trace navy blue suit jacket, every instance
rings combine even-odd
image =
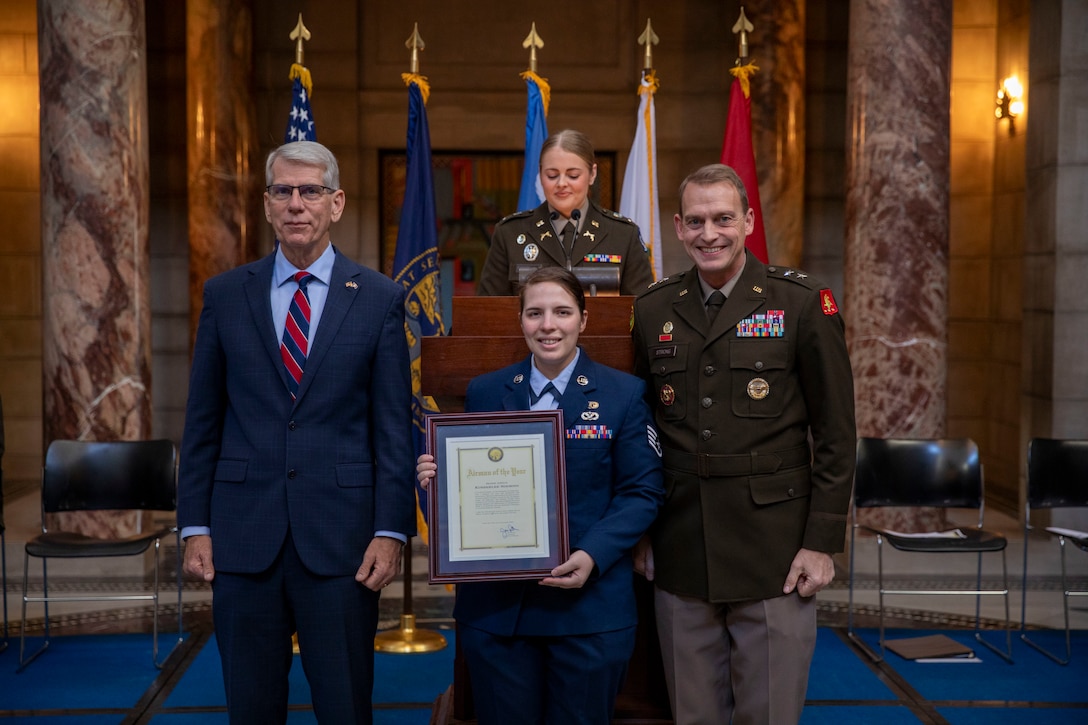
[[[572,550],[585,550],[595,561],[596,571],[582,588],[571,590],[543,586],[535,581],[462,584],[458,588],[454,617],[460,622],[497,635],[566,635],[610,631],[634,625],[638,616],[633,591],[631,549],[654,520],[663,499],[661,459],[650,410],[645,401],[643,380],[591,361],[584,348],[561,401],[566,436],[565,447],[569,530]],[[466,412],[525,410],[529,405],[530,357],[523,362],[473,379],[467,390]],[[587,426],[603,426],[610,437],[573,437]]]
[[[415,534],[414,452],[411,434],[411,387],[409,357],[404,328],[404,291],[387,277],[354,263],[337,251],[326,300],[295,402],[290,398],[269,302],[274,254],[207,280],[194,352],[179,472],[179,525],[211,527],[215,569],[237,573],[260,572],[272,565],[289,529],[304,566],[319,576],[354,575],[376,530]]]

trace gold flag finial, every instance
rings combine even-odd
[[[530,54],[529,69],[535,74],[537,70],[537,62],[536,49],[544,47],[544,42],[537,32],[533,21],[530,33],[525,39],[522,44],[524,48],[530,48]]]
[[[297,24],[288,37],[292,40],[296,40],[296,58],[295,62],[300,65],[304,65],[304,61],[303,40],[308,41],[311,37],[311,33],[305,26],[302,19],[302,14],[299,13]]]
[[[651,21],[648,17],[645,29],[638,39],[638,43],[645,46],[644,65],[644,70],[648,71],[653,69],[652,54],[652,46],[658,44],[659,39],[652,29]]]
[[[744,64],[748,57],[748,39],[747,35],[755,29],[752,23],[746,18],[743,6],[741,6],[740,15],[733,27],[732,32],[739,35],[738,65]]]
[[[425,50],[425,44],[418,31],[418,22],[415,22],[412,35],[407,40],[405,44],[407,48],[411,50],[410,71],[413,74],[419,74],[419,51]]]

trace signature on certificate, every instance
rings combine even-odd
[[[513,524],[508,524],[500,528],[500,533],[503,539],[514,537],[517,537],[520,532],[517,526]]]

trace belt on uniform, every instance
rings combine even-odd
[[[717,454],[694,454],[663,447],[663,463],[664,469],[696,474],[701,477],[738,476],[774,473],[780,469],[808,465],[811,461],[811,454],[808,444],[778,451],[723,455]]]

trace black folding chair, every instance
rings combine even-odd
[[[1088,590],[1071,590],[1067,582],[1066,552],[1070,545],[1088,553],[1088,533],[1064,528],[1046,527],[1041,530],[1050,537],[1057,540],[1060,553],[1061,586],[1063,602],[1066,653],[1064,659],[1049,651],[1030,639],[1026,630],[1026,620],[1028,569],[1028,547],[1032,532],[1038,529],[1032,524],[1032,512],[1042,509],[1077,508],[1088,507],[1088,440],[1062,440],[1043,438],[1035,438],[1030,441],[1028,451],[1028,489],[1025,509],[1023,587],[1020,630],[1020,637],[1026,643],[1059,664],[1067,665],[1071,658],[1071,640],[1069,616],[1069,598],[1075,596],[1088,596]]]
[[[1008,662],[1012,662],[1008,577],[1006,559],[1007,540],[1004,536],[984,529],[984,486],[982,469],[976,444],[969,439],[896,439],[862,438],[858,441],[854,493],[851,508],[851,538],[848,625],[848,635],[876,661],[882,660],[885,653],[884,598],[893,595],[972,595],[976,596],[975,639]],[[885,542],[898,551],[927,554],[976,554],[978,558],[976,589],[885,589],[883,575],[883,551]],[[873,652],[854,631],[853,604],[855,581],[856,535],[859,527],[875,534],[878,554],[879,628],[880,655]],[[858,521],[859,510],[874,507],[924,507],[973,509],[978,511],[978,525],[947,532],[902,533],[865,525]],[[981,633],[981,599],[983,595],[1004,596],[1006,646],[1004,651],[985,640]],[[982,589],[982,556],[987,553],[1001,553],[1004,586],[1000,589]]]
[[[59,440],[49,445],[42,475],[42,534],[27,542],[22,589],[22,620],[19,670],[24,669],[49,646],[49,602],[125,601],[153,601],[153,627],[152,660],[157,668],[163,666],[158,657],[160,541],[167,536],[173,536],[177,545],[178,642],[182,642],[182,587],[180,533],[174,524],[160,526],[152,530],[114,538],[99,538],[72,531],[50,530],[46,525],[48,515],[66,512],[107,510],[176,511],[176,449],[170,440],[103,442]],[[142,556],[154,546],[154,588],[152,593],[92,594],[73,596],[49,596],[46,561],[53,558],[83,559],[97,557]],[[44,603],[44,643],[32,654],[24,657],[27,602]],[[42,559],[42,597],[28,596],[29,561],[33,557]]]

